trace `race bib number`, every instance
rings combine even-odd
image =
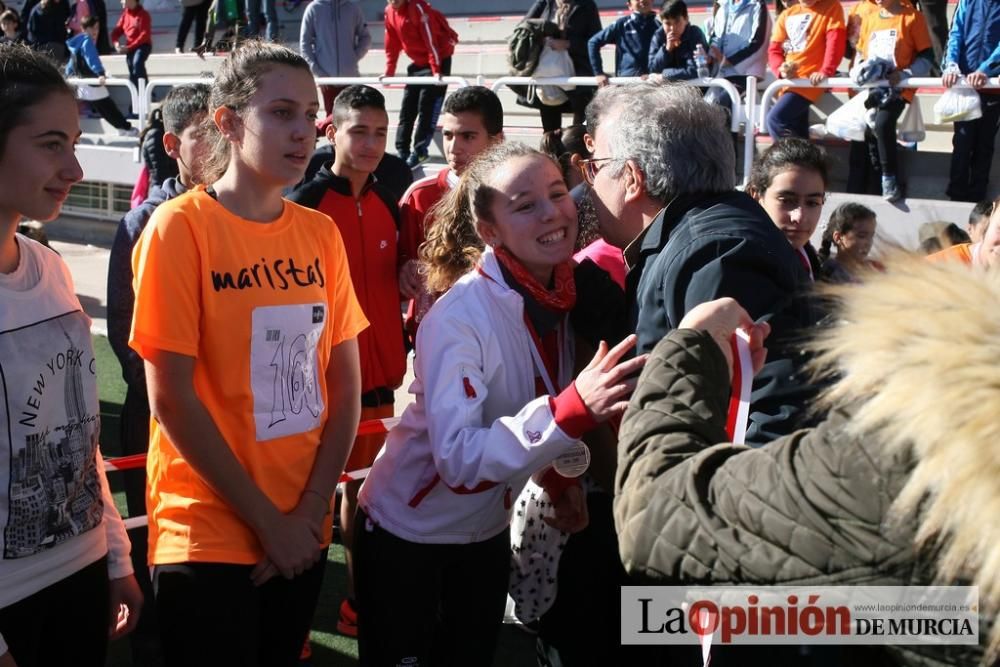
[[[892,29],[873,32],[869,41],[867,59],[880,58],[889,61],[896,65],[895,53],[898,30]]]
[[[254,415],[257,441],[264,441],[309,431],[319,427],[324,405],[320,390],[317,348],[327,315],[324,303],[260,307],[255,309],[252,316],[251,359],[251,382],[254,401]]]
[[[814,14],[800,14],[789,18],[786,23],[786,30],[788,38],[784,44],[785,53],[796,53],[804,51],[806,47],[809,35],[809,28],[814,18]]]

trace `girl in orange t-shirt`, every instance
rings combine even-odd
[[[803,0],[781,13],[776,23],[768,50],[768,62],[775,75],[784,79],[806,78],[815,86],[835,73],[844,55],[846,43],[846,29],[841,4],[836,0]],[[774,139],[790,136],[808,139],[809,106],[820,98],[824,91],[818,88],[796,88],[786,90],[767,114],[766,123],[770,136]]]
[[[301,180],[313,150],[318,102],[309,66],[298,54],[277,45],[252,42],[231,53],[216,75],[210,105],[217,153],[205,168],[207,188],[200,187],[158,207],[134,252],[136,301],[130,345],[144,358],[152,419],[147,467],[150,556],[163,646],[167,665],[216,664],[295,665],[308,632],[323,575],[331,529],[330,510],[334,490],[351,448],[359,422],[361,386],[356,335],[368,325],[354,295],[342,239],[328,217],[282,199],[282,189]]]
[[[922,14],[907,0],[865,0],[866,10],[856,13],[860,22],[856,46],[858,62],[877,58],[892,62],[894,67],[886,77],[892,86],[909,76],[925,76],[930,73],[935,59],[926,22]],[[866,132],[866,142],[872,167],[881,177],[881,194],[886,201],[895,202],[904,197],[899,180],[896,134],[896,125],[907,104],[912,102],[915,90],[877,89],[870,94],[869,104],[878,97],[873,127]]]

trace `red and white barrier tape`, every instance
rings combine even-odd
[[[106,471],[121,471],[144,468],[146,463],[146,453],[106,459],[104,460]],[[358,430],[357,436],[367,435],[386,434],[401,420],[397,417],[364,421],[360,424]],[[340,483],[363,480],[371,470],[370,466],[362,469],[344,472],[339,479]],[[124,523],[127,530],[147,525],[147,516],[138,516],[124,519]]]

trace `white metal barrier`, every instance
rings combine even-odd
[[[765,89],[760,102],[760,110],[757,124],[757,128],[760,133],[766,133],[766,117],[779,90],[790,88],[839,88],[844,87],[856,90],[891,86],[887,81],[881,80],[859,87],[849,77],[833,77],[825,80],[817,85],[810,83],[808,79],[779,79],[774,81]],[[914,89],[924,87],[943,87],[942,78],[924,77],[913,77],[903,80],[892,87]],[[983,87],[987,89],[1000,89],[1000,77]],[[960,87],[972,88],[963,83]]]

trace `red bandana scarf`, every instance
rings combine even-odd
[[[574,262],[569,260],[556,266],[553,273],[554,284],[553,289],[549,290],[542,286],[521,263],[521,262],[502,247],[496,247],[494,252],[498,260],[520,285],[527,292],[541,305],[547,309],[558,312],[567,312],[575,306],[576,296],[574,273]]]

